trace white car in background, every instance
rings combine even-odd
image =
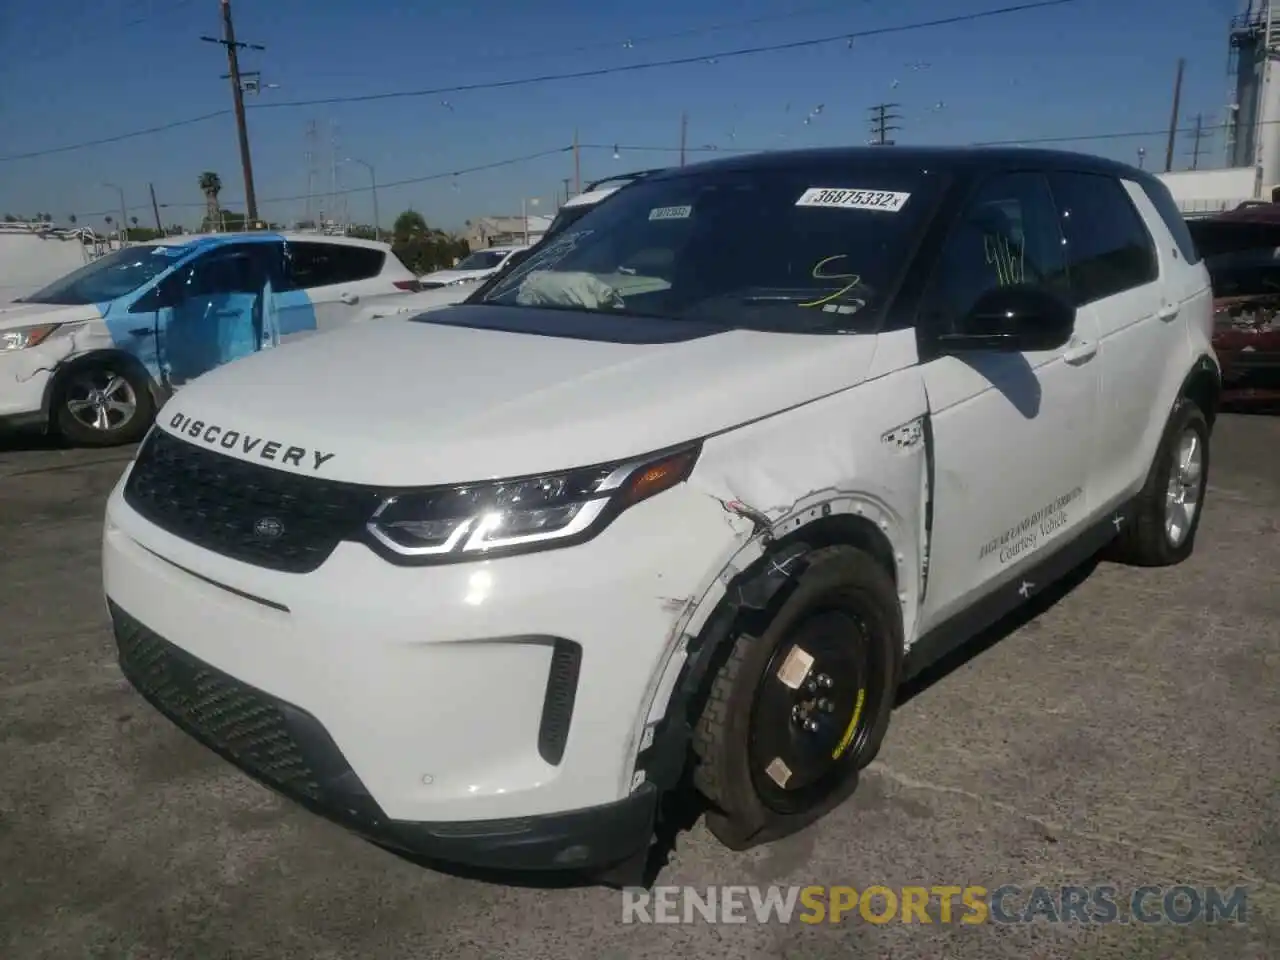
[[[361,309],[408,297],[420,288],[417,280],[386,244],[343,237],[252,232],[166,238],[121,249],[95,260],[13,303],[0,305],[0,431],[16,427],[56,433],[77,446],[106,446],[140,440],[157,410],[177,388],[216,367],[313,333],[337,329],[356,320]]]
[[[366,321],[389,316],[426,312],[460,303],[481,288],[479,283],[464,279],[451,279],[441,285],[435,283],[443,277],[456,276],[467,261],[479,256],[509,249],[499,266],[485,275],[484,280],[491,280],[499,273],[517,266],[530,251],[538,249],[607,198],[622,188],[657,171],[645,170],[617,176],[588,184],[582,192],[571,198],[560,208],[547,231],[537,244],[528,247],[494,248],[473,254],[452,270],[435,272],[421,278],[422,292],[374,307],[365,308],[358,320]]]
[[[531,245],[522,245],[494,247],[473,252],[463,259],[454,268],[432,272],[421,277],[420,282],[424,290],[455,286],[464,286],[486,279],[501,269],[515,253],[528,249]]]

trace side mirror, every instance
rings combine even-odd
[[[946,352],[982,350],[1008,352],[1033,352],[1057,349],[1069,342],[1074,331],[1076,308],[1062,297],[1040,286],[1024,284],[997,288],[983,295],[963,319],[960,332],[938,336],[939,346]]]

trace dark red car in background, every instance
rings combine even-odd
[[[1215,326],[1213,341],[1223,372],[1224,402],[1280,402],[1280,203],[1252,203],[1216,216],[1188,220],[1188,225],[1209,271],[1214,292]]]

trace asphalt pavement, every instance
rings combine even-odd
[[[117,669],[100,591],[99,542],[103,503],[130,452],[61,450],[50,444],[0,448],[0,958],[46,958],[413,958],[759,958],[1134,959],[1183,957],[1246,960],[1280,955],[1280,417],[1227,415],[1215,434],[1207,510],[1193,559],[1174,569],[1087,568],[1049,609],[996,630],[904,694],[883,751],[851,800],[805,834],[744,854],[721,849],[699,823],[680,835],[658,882],[665,885],[916,885],[1115,886],[1123,897],[1140,886],[1246,887],[1244,923],[1013,924],[871,923],[854,914],[840,923],[623,924],[623,894],[599,887],[535,888],[452,876],[397,858],[278,798],[181,734],[130,690]]]

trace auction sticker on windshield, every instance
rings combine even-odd
[[[857,189],[832,188],[813,187],[806,190],[796,202],[795,206],[834,208],[891,212],[899,212],[910,197],[911,193]]]
[[[681,219],[688,219],[691,215],[692,207],[688,205],[674,206],[655,208],[650,211],[648,219],[652,221],[658,220]]]

